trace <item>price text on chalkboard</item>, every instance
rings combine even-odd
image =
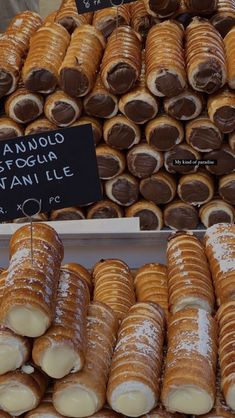
[[[77,9],[79,14],[88,13],[86,12],[91,12],[102,9],[117,6],[135,1],[135,0],[108,0],[76,0]]]
[[[102,198],[91,125],[85,125],[38,134],[0,142],[0,221],[4,221],[22,217],[22,204],[28,199],[36,199],[40,204],[41,212],[47,212],[53,209],[82,205],[97,201]]]

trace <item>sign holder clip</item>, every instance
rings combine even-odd
[[[31,217],[38,215],[41,211],[41,201],[38,200],[34,198],[31,198],[24,201],[21,208],[23,215],[29,219],[30,225],[30,233],[31,251],[31,262],[32,266],[34,264],[33,253],[33,218]],[[35,213],[27,212],[27,207],[25,206],[30,203],[34,203],[38,204],[38,209]]]

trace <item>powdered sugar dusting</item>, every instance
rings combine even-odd
[[[199,308],[198,313],[198,332],[199,336],[198,347],[198,352],[203,356],[207,357],[211,352],[211,346],[210,329],[210,325],[209,318],[207,312]]]
[[[235,239],[235,235],[234,231],[229,225],[225,227],[224,225],[221,231],[221,225],[219,224],[209,228],[206,234],[206,247],[211,246],[213,251],[213,258],[218,262],[219,268],[222,273],[227,273],[235,270],[235,263],[234,252],[232,243],[229,242],[232,237],[233,241]]]

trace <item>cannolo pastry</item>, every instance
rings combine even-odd
[[[50,215],[50,220],[53,221],[76,220],[78,220],[85,219],[85,215],[83,210],[81,208],[77,207],[69,207],[67,208],[53,210]]]
[[[75,122],[80,116],[82,111],[82,101],[78,98],[73,98],[69,96],[61,90],[57,90],[57,91],[48,96],[45,102],[44,111],[46,117],[54,124],[61,127],[65,127],[69,126]]]
[[[163,215],[161,209],[153,203],[148,201],[140,200],[140,201],[135,203],[126,209],[126,217],[138,217],[139,219],[140,225],[140,229],[143,230],[161,230],[163,227]]]
[[[183,143],[176,146],[172,149],[165,153],[165,162],[164,162],[166,170],[171,173],[176,173],[185,174],[194,173],[198,170],[199,166],[196,162],[201,159],[200,153],[186,143]]]
[[[195,90],[210,94],[215,92],[221,88],[226,83],[227,75],[225,51],[222,37],[216,30],[212,24],[205,20],[195,17],[186,29],[186,56],[188,79],[191,86]]]
[[[199,170],[197,173],[189,174],[183,176],[179,179],[177,192],[179,197],[185,202],[195,206],[204,204],[208,202],[213,198],[215,189],[214,184],[213,178],[207,173],[203,170]]]
[[[234,413],[229,407],[226,403],[223,395],[221,389],[221,380],[220,373],[217,373],[216,388],[216,400],[213,408],[209,413],[202,416],[200,417],[203,418],[221,418],[219,417],[228,418],[234,418]]]
[[[95,302],[101,302],[109,306],[115,313],[118,319],[122,321],[126,316],[130,308],[135,303],[134,282],[128,266],[122,261],[115,259],[108,259],[106,260],[102,260],[95,265],[93,269],[94,293],[93,298]]]
[[[108,39],[107,46],[103,58],[101,66],[101,75],[102,81],[105,87],[114,94],[125,94],[132,88],[140,75],[141,67],[141,42],[136,32],[130,26],[122,26],[114,30]]]
[[[184,0],[187,7],[190,11],[196,14],[203,15],[203,14],[208,15],[209,15],[216,11],[217,9],[218,4],[218,0],[207,0],[202,2],[201,0]]]
[[[43,112],[44,100],[42,95],[30,92],[23,86],[18,88],[15,92],[11,94],[5,102],[5,109],[6,115],[18,123],[22,123],[24,124],[29,123],[38,118]]]
[[[49,23],[54,23],[58,12],[57,10],[56,10],[52,12],[47,16],[45,17],[44,21],[44,25],[48,24],[47,23],[51,24]]]
[[[108,198],[112,201],[120,205],[125,206],[130,206],[138,200],[139,192],[139,184],[137,179],[131,175],[126,173],[124,173],[112,179],[105,182],[105,191]]]
[[[57,129],[57,126],[51,122],[45,117],[42,117],[38,119],[26,126],[25,131],[25,135],[29,135],[47,132],[48,131],[53,131]]]
[[[98,119],[91,117],[87,116],[83,116],[72,125],[73,126],[77,126],[91,124],[93,135],[93,137],[95,145],[97,145],[100,141],[102,137],[103,133],[103,128],[101,123]]]
[[[124,153],[118,150],[112,148],[107,145],[97,145],[96,152],[97,162],[98,166],[98,170],[100,179],[105,180],[110,180],[123,173],[125,169],[126,163],[126,159]]]
[[[40,213],[31,216],[31,220],[34,222],[45,222],[49,220],[48,218],[48,214],[46,213]],[[25,217],[21,218],[18,218],[13,220],[14,223],[19,223],[17,224],[23,223],[27,223],[29,220],[29,218]]]
[[[158,403],[158,406],[151,411],[147,414],[142,416],[141,418],[186,418],[186,416],[184,414],[174,413],[167,411],[161,403]],[[231,417],[225,417],[228,418],[233,418]]]
[[[208,153],[204,155],[204,159],[207,160],[215,160],[215,165],[210,164],[206,166],[207,170],[211,172],[212,174],[217,175],[223,175],[228,174],[234,171],[235,171],[235,152],[231,150],[229,146],[227,145],[223,145],[219,150],[215,150]]]
[[[55,23],[51,23],[41,27],[32,38],[28,55],[25,62],[22,73],[23,81],[26,88],[30,91],[48,94],[54,91],[57,84],[58,84],[59,72],[64,57],[70,41],[70,37],[67,31],[61,26]]]
[[[229,203],[233,205],[235,205],[235,173],[231,173],[233,174],[230,174],[220,177],[219,182],[219,194],[222,199]]]
[[[228,32],[232,29],[235,24],[235,1],[233,0],[218,0],[217,10],[216,14],[213,15],[211,19],[211,23],[215,26],[216,30],[220,33],[222,37],[225,37]]]
[[[184,137],[184,129],[182,123],[167,115],[161,115],[148,122],[145,127],[145,131],[146,139],[149,145],[153,145],[157,149],[160,151],[168,151],[170,150],[183,141]]]
[[[221,132],[226,133],[232,133],[235,129],[235,92],[226,88],[216,94],[209,97],[208,100],[208,114],[210,118],[220,130]]]
[[[130,25],[130,21],[131,17],[130,12],[130,4],[122,4],[117,7],[111,7],[99,10],[94,13],[93,20],[92,24],[102,33],[105,38],[108,38],[111,34],[117,27],[117,26]]]
[[[87,213],[87,219],[101,219],[118,218],[122,218],[123,216],[123,211],[121,207],[115,203],[110,200],[106,199],[92,205],[88,210]]]
[[[175,179],[172,175],[168,173],[162,170],[148,178],[141,180],[140,185],[140,192],[143,197],[148,201],[150,201],[156,204],[166,204],[172,201],[176,194],[177,188],[177,184]]]
[[[216,322],[209,313],[202,309],[185,309],[176,313],[170,319],[168,323],[168,347],[161,399],[166,409],[174,412],[178,412],[195,415],[199,415],[207,413],[212,409],[215,400],[216,382],[217,340],[217,329]]]
[[[126,318],[122,322],[119,331],[117,344],[115,348],[111,366],[107,391],[107,400],[112,409],[130,417],[137,417],[150,411],[156,406],[159,398],[160,390],[160,382],[164,334],[164,313],[160,306],[154,303],[148,302],[138,303],[131,307]]]
[[[89,13],[79,14],[78,11],[75,1],[76,0],[63,0],[61,5],[56,15],[55,20],[58,23],[64,27],[70,33],[71,33],[78,27],[85,24],[91,24],[93,16],[93,13]]]
[[[30,45],[31,39],[35,32],[39,29],[43,22],[41,16],[37,13],[30,11],[24,11],[24,12],[17,14],[10,22],[7,28],[6,33],[12,36],[16,39],[24,53],[22,56],[24,58],[26,55]]]
[[[131,23],[131,27],[135,30],[135,32],[139,33],[143,39],[145,39],[149,30],[152,25],[152,21],[151,17],[148,13],[147,11],[143,0],[138,0],[130,4]]]
[[[119,110],[129,119],[135,123],[139,124],[143,124],[152,119],[157,115],[159,109],[157,100],[149,91],[146,85],[145,56],[145,50],[142,53],[142,66],[141,73],[134,88],[132,90],[121,97],[119,103]]]
[[[202,95],[198,92],[196,92],[190,89],[186,89],[185,91],[176,96],[169,98],[164,98],[163,104],[165,112],[175,119],[182,120],[189,120],[194,119],[199,116],[203,109],[204,105],[204,99]]]
[[[31,366],[25,366],[26,373],[23,371],[24,367],[20,370],[10,372],[4,375],[0,376],[0,409],[14,416],[19,416],[24,413],[31,410],[39,405],[44,394],[48,383],[48,380],[45,374],[44,374],[35,368]]]
[[[213,200],[205,204],[200,208],[199,213],[200,219],[203,225],[207,228],[215,224],[222,223],[234,223],[235,219],[235,212],[233,206],[229,204],[221,199],[213,199]]]
[[[224,136],[215,124],[209,118],[207,114],[204,114],[186,124],[185,132],[185,136],[186,142],[199,152],[208,152],[219,149],[221,147]]]
[[[103,130],[103,134],[105,142],[112,147],[122,150],[128,149],[135,145],[139,143],[141,139],[141,132],[139,126],[122,115],[118,115],[109,119],[104,122]]]
[[[84,109],[87,115],[88,115],[100,118],[111,118],[118,113],[118,98],[108,91],[104,86],[101,79],[100,74],[98,74],[95,85],[93,89],[84,99]]]
[[[158,172],[163,165],[163,156],[161,152],[160,152],[154,147],[150,145],[144,143],[133,147],[127,154],[127,161],[128,169],[135,177],[140,178],[145,178],[150,176]]]
[[[183,47],[183,29],[179,24],[173,21],[167,20],[152,27],[148,34],[146,42],[146,80],[148,88],[154,95],[162,97],[166,96],[171,97],[178,95],[186,88],[187,82],[185,67],[185,63]]]
[[[144,2],[147,12],[151,15],[155,17],[162,18],[166,18],[172,16],[180,6],[180,1],[178,0],[159,0],[161,1],[155,0],[144,0]]]
[[[6,140],[21,136],[23,136],[24,135],[24,131],[22,127],[14,121],[8,117],[2,116],[4,117],[0,117],[0,141],[2,140]]]
[[[234,51],[235,45],[235,32],[234,28],[232,28],[225,37],[224,40],[226,54],[227,58],[227,62],[228,74],[227,81],[230,88],[233,89],[235,88],[235,66],[233,58]]]
[[[164,224],[172,229],[179,230],[193,230],[197,228],[199,221],[198,213],[195,207],[189,204],[179,200],[177,200],[168,204],[164,209],[163,215],[164,215]]]
[[[188,8],[185,2],[185,0],[179,0],[179,7],[172,16],[172,20],[173,19],[180,23],[184,25],[184,27],[187,27],[191,20],[193,16],[193,14]]]
[[[81,265],[77,263],[68,263],[61,266],[61,270],[66,272],[73,273],[77,276],[80,280],[85,281],[90,291],[90,294],[92,294],[93,286],[91,274],[88,271],[88,270]]]
[[[39,405],[34,409],[28,412],[25,416],[25,418],[64,418],[63,416],[56,411],[53,405],[52,400],[53,388],[49,387],[44,397]]]
[[[12,236],[10,243],[10,263],[5,283],[4,292],[0,309],[0,318],[3,325],[20,335],[31,337],[38,337],[44,334],[49,327],[53,319],[54,313],[54,305],[58,284],[60,263],[63,257],[63,246],[56,232],[49,226],[43,223],[34,223],[32,227],[32,236],[30,225],[23,226],[16,231]],[[33,250],[31,243],[33,243]]]
[[[233,132],[229,134],[228,142],[230,147],[232,150],[233,151],[235,152],[235,132]]]
[[[116,338],[118,322],[113,310],[103,303],[93,302],[89,307],[87,321],[87,346],[86,361],[83,370],[76,373],[71,374],[55,383],[53,398],[53,403],[55,408],[59,413],[68,417],[75,417],[75,418],[91,416],[104,407],[106,396],[106,387],[113,349]]]

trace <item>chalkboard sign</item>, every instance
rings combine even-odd
[[[116,6],[120,6],[122,4],[130,3],[134,1],[136,0],[133,0],[106,0],[76,0],[77,9],[79,14],[96,11],[101,9],[108,8]]]
[[[27,136],[5,141],[0,141],[0,221],[5,221],[17,218],[23,217],[22,208],[27,199],[36,199],[40,204],[41,212],[46,212],[55,209],[86,204],[102,199],[96,157],[91,125],[84,125],[65,129]],[[38,211],[35,206],[31,212]],[[31,209],[27,207],[27,213]]]

